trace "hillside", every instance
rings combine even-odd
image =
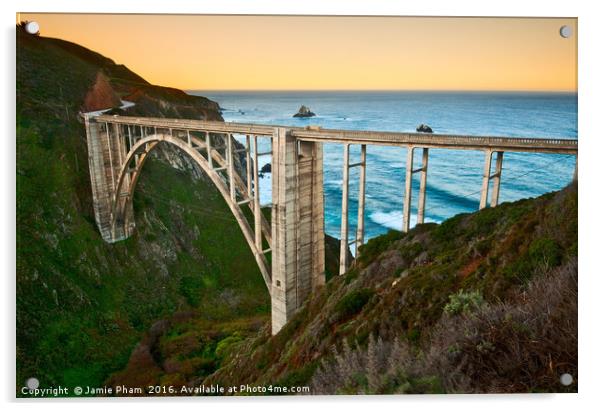
[[[568,372],[577,380],[577,185],[573,184],[561,191],[452,218],[441,224],[423,224],[405,234],[393,231],[369,241],[361,250],[361,257],[348,273],[329,282],[321,293],[315,295],[277,336],[271,337],[267,328],[253,338],[247,339],[232,347],[221,368],[202,383],[297,386],[309,385],[314,393],[328,394],[361,393],[520,392],[577,392],[577,383],[567,387],[560,385],[559,376]]]
[[[225,328],[215,329],[202,319],[181,317],[157,325],[138,348],[125,369],[113,376],[110,383],[116,385],[129,381],[191,387],[202,385],[278,387],[308,386],[313,394],[577,392],[577,382],[568,387],[559,384],[559,376],[568,372],[577,380],[577,187],[573,184],[561,191],[455,217],[440,224],[423,224],[405,234],[394,231],[371,240],[361,249],[362,255],[346,275],[332,277],[321,291],[312,297],[277,336],[271,336],[268,324],[235,321]],[[226,329],[239,329],[227,335]]]
[[[155,322],[174,316],[203,319],[218,328],[233,319],[264,324],[269,320],[269,296],[253,257],[235,221],[217,190],[180,157],[166,147],[147,163],[134,199],[137,229],[131,239],[112,245],[103,242],[94,223],[84,126],[77,114],[89,104],[97,106],[112,105],[120,98],[137,103],[128,113],[151,116],[168,116],[220,120],[219,105],[205,98],[190,96],[179,90],[152,85],[122,65],[75,44],[60,40],[29,35],[17,28],[17,168],[16,173],[17,197],[17,391],[28,377],[38,377],[42,387],[86,385],[101,386],[111,374],[125,367],[132,351]]]

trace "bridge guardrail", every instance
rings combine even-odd
[[[487,136],[455,135],[373,131],[325,129],[317,127],[297,127],[257,124],[194,120],[101,115],[95,119],[100,122],[135,125],[165,129],[170,128],[185,130],[195,130],[207,132],[242,134],[262,136],[272,136],[276,128],[287,128],[293,136],[301,140],[340,143],[409,146],[455,149],[490,149],[498,151],[544,152],[549,153],[576,154],[578,149],[578,141],[574,139],[538,138]]]

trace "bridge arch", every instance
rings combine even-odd
[[[199,140],[191,137],[196,146],[170,134],[164,133],[156,133],[142,138],[133,145],[124,158],[119,171],[111,204],[111,229],[114,233],[117,225],[129,227],[134,218],[132,205],[134,192],[143,168],[151,152],[158,147],[161,142],[172,145],[188,155],[201,169],[209,178],[225,200],[240,228],[254,256],[268,290],[271,294],[271,274],[267,260],[262,250],[257,247],[254,232],[251,228],[242,210],[241,206],[231,195],[229,186],[218,172],[200,152],[198,148],[205,148],[205,144]],[[212,155],[221,165],[227,161],[222,158],[220,154],[214,150],[208,150],[208,155]],[[237,173],[233,179],[240,187],[242,180]],[[263,221],[263,232],[267,222]],[[261,212],[261,210],[253,210],[253,212]],[[225,138],[232,138],[230,135]]]

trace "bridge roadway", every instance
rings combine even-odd
[[[545,137],[508,137],[486,136],[452,135],[425,133],[413,133],[349,130],[325,129],[317,127],[296,127],[272,125],[195,120],[99,115],[96,121],[151,127],[198,131],[205,131],[213,133],[228,133],[245,135],[272,136],[276,128],[287,128],[297,140],[321,142],[375,145],[407,146],[412,145],[419,147],[470,150],[478,150],[489,149],[493,151],[553,153],[562,154],[577,154],[578,143],[576,139],[561,139]]]
[[[96,221],[102,236],[108,242],[119,241],[131,235],[135,226],[132,205],[133,194],[142,168],[150,153],[159,143],[170,144],[187,153],[208,176],[228,204],[252,251],[271,296],[272,310],[272,333],[277,333],[316,288],[324,285],[324,219],[322,143],[338,143],[343,145],[343,171],[341,217],[341,239],[339,273],[344,274],[349,266],[347,248],[355,244],[356,256],[360,254],[364,239],[364,228],[367,145],[399,146],[407,149],[402,231],[409,231],[410,225],[413,174],[419,173],[420,183],[417,208],[417,224],[424,223],[429,149],[478,150],[485,153],[479,209],[498,205],[501,181],[504,152],[522,152],[578,155],[578,141],[574,139],[475,136],[324,129],[312,126],[300,127],[193,120],[102,115],[85,115],[90,170]],[[259,203],[258,160],[259,155],[272,155],[272,199],[271,222],[264,217]],[[348,207],[350,170],[359,166],[358,216],[354,239],[349,241]],[[271,138],[271,152],[258,153],[257,137]],[[238,154],[246,157],[246,179],[240,176],[235,165]],[[349,164],[350,145],[360,145],[360,162]],[[234,149],[233,135],[247,136],[244,149]],[[414,151],[421,148],[421,166],[414,169]],[[242,209],[246,205],[253,215],[253,222],[248,222]],[[494,172],[490,171],[494,153],[495,157]],[[489,187],[493,181],[490,200]],[[577,178],[577,165],[573,177]],[[271,252],[271,260],[265,256]]]

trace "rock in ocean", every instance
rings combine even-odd
[[[419,124],[421,125],[416,128],[417,133],[418,132],[428,133],[432,133],[433,132],[432,128],[425,124]]]
[[[261,173],[270,173],[271,171],[271,165],[270,163],[266,163],[260,170]]]
[[[259,173],[259,177],[262,178],[264,177],[264,174],[269,173],[271,173],[271,165],[270,163],[266,163],[260,170]]]
[[[315,112],[314,114],[309,108],[304,105],[302,105],[296,114],[293,115],[293,117],[300,117],[304,118],[307,117],[311,117],[315,116]]]

